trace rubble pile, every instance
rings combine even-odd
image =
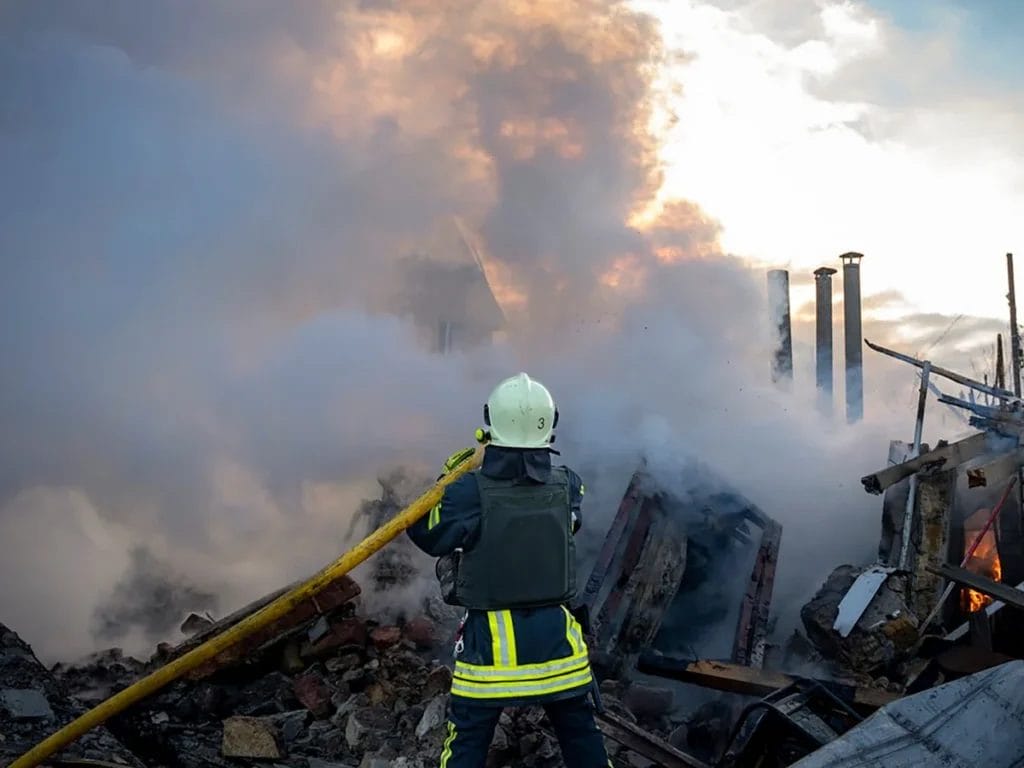
[[[318,642],[310,643],[307,636],[317,619],[289,629],[243,660],[224,658],[222,666],[175,682],[107,723],[76,744],[68,755],[140,766],[164,766],[171,768],[227,767],[257,761],[300,768],[423,768],[436,762],[446,737],[447,707],[452,675],[449,652],[451,633],[444,610],[433,616],[429,599],[422,615],[392,626],[352,612],[353,601],[334,610],[329,627]],[[194,644],[194,639],[175,649],[162,645],[148,662],[134,659],[116,648],[96,653],[74,664],[59,663],[48,672],[14,633],[4,630],[0,698],[0,754],[7,760],[18,756],[77,715],[113,695]],[[489,766],[555,767],[563,765],[550,724],[541,708],[510,708],[503,714],[493,740]],[[606,680],[603,700],[610,711],[667,739],[683,722],[669,719],[673,699],[667,690]],[[609,740],[615,765],[644,767],[653,763]],[[209,632],[214,628],[189,617],[186,623]]]
[[[68,691],[57,677],[44,667],[27,644],[14,632],[0,623],[0,763],[5,765],[31,748],[48,734],[82,714],[86,707],[69,697]],[[81,759],[105,759],[132,766],[142,766],[129,750],[104,728],[96,728],[68,749],[66,756]]]

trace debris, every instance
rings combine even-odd
[[[374,646],[379,650],[384,650],[398,644],[402,638],[402,631],[397,627],[390,626],[374,628],[370,633],[370,639]]]
[[[432,730],[439,727],[444,724],[447,702],[447,696],[441,695],[431,700],[425,707],[423,715],[416,727],[415,734],[417,738],[421,739],[425,736]]]
[[[232,717],[223,721],[223,736],[221,754],[226,757],[265,759],[278,759],[282,756],[276,740],[276,730],[270,721],[262,718],[244,717]]]
[[[37,688],[21,689],[0,689],[0,707],[6,711],[7,716],[16,721],[31,720],[49,720],[53,718],[54,714],[43,691]]]
[[[850,633],[874,598],[879,589],[895,569],[878,566],[874,566],[858,575],[854,583],[842,599],[838,607],[838,614],[832,628],[843,638],[848,637]]]
[[[403,627],[403,636],[414,644],[417,648],[424,649],[429,649],[435,647],[438,642],[438,634],[436,625],[428,618],[424,616],[414,618]]]
[[[331,692],[321,676],[314,671],[310,671],[295,679],[293,686],[294,693],[299,702],[317,718],[326,718],[331,712]]]
[[[915,458],[898,465],[889,467],[873,474],[863,477],[861,481],[867,491],[873,494],[881,494],[885,489],[917,472],[927,469],[931,470],[943,467],[954,467],[964,464],[998,448],[998,441],[986,433],[977,433],[956,443],[941,445]]]
[[[645,654],[640,657],[637,667],[643,673],[662,676],[719,690],[747,695],[764,696],[794,684],[795,678],[783,673],[765,671],[737,665],[707,660],[690,662],[657,654]],[[852,682],[818,681],[848,702],[867,709],[875,709],[894,700],[899,697],[887,691],[859,686]]]
[[[918,621],[906,603],[905,580],[897,575],[889,575],[861,616],[855,628],[845,637],[834,630],[841,603],[862,571],[852,566],[841,566],[832,572],[820,590],[801,610],[801,618],[810,640],[826,658],[838,660],[844,667],[854,673],[873,674],[883,671],[910,651],[914,643],[900,644],[885,630],[887,624],[898,619],[916,626]]]
[[[626,692],[623,701],[626,708],[639,720],[656,720],[667,715],[673,708],[673,692],[669,689],[640,684],[632,684]]]
[[[1024,610],[1024,593],[1016,589],[955,566],[944,564],[936,568],[929,568],[930,571],[960,585],[990,596],[1019,609]]]
[[[1015,661],[914,695],[888,705],[841,737],[795,764],[794,768],[823,768],[840,764],[852,768],[884,765],[888,768],[915,768],[926,765],[942,765],[951,768],[1016,768],[1024,759],[1024,661]]]

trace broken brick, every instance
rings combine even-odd
[[[370,638],[375,647],[379,650],[384,650],[392,647],[398,644],[402,638],[401,630],[397,627],[391,626],[386,626],[373,629],[370,634]]]
[[[222,754],[226,757],[277,759],[282,756],[276,740],[276,728],[269,721],[258,718],[244,717],[232,717],[223,721]]]
[[[367,641],[367,632],[364,622],[355,618],[347,618],[332,624],[328,634],[311,647],[310,653],[315,656],[320,657],[330,652],[337,650],[341,652],[365,648]]]
[[[327,717],[331,712],[331,692],[321,676],[314,672],[309,672],[295,679],[293,689],[295,696],[301,704],[319,719]]]
[[[413,619],[406,624],[403,629],[403,634],[406,639],[411,641],[417,648],[424,649],[432,648],[438,644],[438,632],[436,626],[430,619],[421,616]]]

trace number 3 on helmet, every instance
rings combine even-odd
[[[492,445],[513,448],[545,448],[555,441],[553,431],[558,422],[558,412],[551,395],[545,386],[525,373],[520,373],[499,383],[491,393],[484,408],[484,419],[490,431]]]

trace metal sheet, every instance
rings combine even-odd
[[[859,575],[839,604],[837,617],[832,628],[845,638],[850,634],[888,576],[894,572],[894,568],[879,566],[874,566]]]
[[[920,768],[924,766],[942,766],[946,768],[1018,768],[1024,763],[1024,661],[1017,660],[891,703],[835,741],[794,764],[793,768]]]

